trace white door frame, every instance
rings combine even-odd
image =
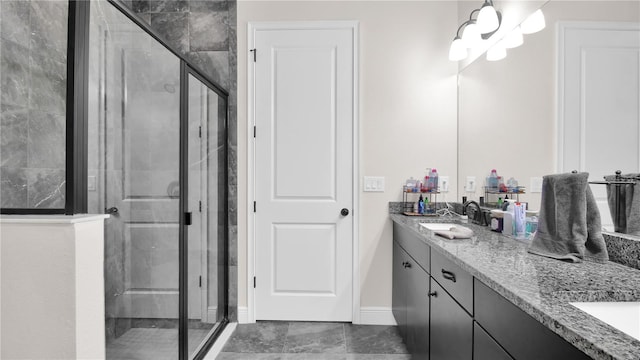
[[[557,83],[556,81],[557,89],[557,122],[556,120],[557,128],[557,149],[556,168],[558,173],[575,170],[584,171],[584,158],[585,148],[580,149],[581,156],[580,165],[580,169],[564,169],[564,132],[565,90],[564,75],[565,57],[564,53],[565,45],[565,38],[566,30],[571,29],[596,30],[631,30],[640,31],[640,23],[634,22],[608,22],[586,21],[562,21],[557,23],[557,45],[556,49],[557,55]],[[581,130],[580,138],[584,139],[585,133]],[[583,148],[586,141],[581,140]]]
[[[255,146],[254,139],[255,113],[254,98],[255,86],[255,64],[251,59],[250,49],[254,48],[255,32],[261,30],[350,29],[353,35],[353,129],[353,171],[352,175],[353,205],[352,213],[353,217],[353,227],[352,290],[352,320],[354,324],[360,323],[360,285],[359,262],[359,191],[359,75],[359,42],[359,21],[309,21],[307,22],[248,22],[247,73],[248,84],[247,105],[247,136],[248,152],[247,175],[247,279],[247,323],[255,323],[255,289],[252,284],[255,274],[255,214],[252,209],[255,196]],[[239,323],[243,320],[239,316]]]

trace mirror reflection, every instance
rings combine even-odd
[[[498,198],[515,197],[528,203],[529,209],[539,210],[541,180],[544,175],[575,170],[590,172],[590,181],[603,181],[604,176],[613,175],[619,169],[624,174],[640,172],[640,4],[636,1],[559,1],[551,0],[541,7],[547,27],[536,33],[524,35],[524,45],[507,50],[507,56],[499,61],[488,61],[484,55],[460,71],[458,89],[459,145],[458,193],[472,200],[483,196],[489,204],[498,202]],[[607,196],[607,185],[593,184],[592,189],[597,199],[604,227],[611,232],[614,228]],[[517,189],[520,194],[501,193],[497,191],[486,191],[485,186],[502,181],[507,188],[512,177],[517,183]],[[491,176],[492,169],[496,170],[496,179]]]

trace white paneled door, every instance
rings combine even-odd
[[[559,52],[561,61],[559,71],[560,80],[559,95],[560,170],[567,172],[572,170],[589,171],[591,181],[602,181],[604,175],[613,175],[616,169],[626,173],[639,172],[640,168],[640,24],[565,23],[560,28]],[[606,196],[605,185],[591,185],[598,203],[603,225],[612,231],[613,227]]]
[[[353,247],[354,206],[353,195],[354,54],[354,28],[324,28],[320,25],[316,27],[255,28],[253,32],[254,48],[248,61],[254,61],[255,171],[255,319],[262,320],[352,321]]]

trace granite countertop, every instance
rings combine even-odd
[[[612,262],[601,264],[587,261],[573,264],[527,253],[528,244],[492,231],[488,228],[469,223],[461,224],[475,231],[471,239],[451,240],[440,237],[418,224],[422,222],[452,222],[452,218],[427,218],[411,217],[400,214],[390,214],[391,220],[415,233],[435,251],[441,253],[550,329],[594,359],[640,360],[640,341],[573,307],[569,302],[610,301],[640,301],[640,270],[635,269]]]

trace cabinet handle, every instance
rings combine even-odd
[[[431,291],[433,292],[430,292],[429,291],[428,296],[433,297],[437,297],[437,292],[435,291]]]
[[[411,263],[409,262],[405,262],[404,267],[407,268],[411,268]]]
[[[444,278],[451,281],[455,283],[456,282],[456,278],[454,273],[451,272],[444,269],[442,269],[442,274]]]

